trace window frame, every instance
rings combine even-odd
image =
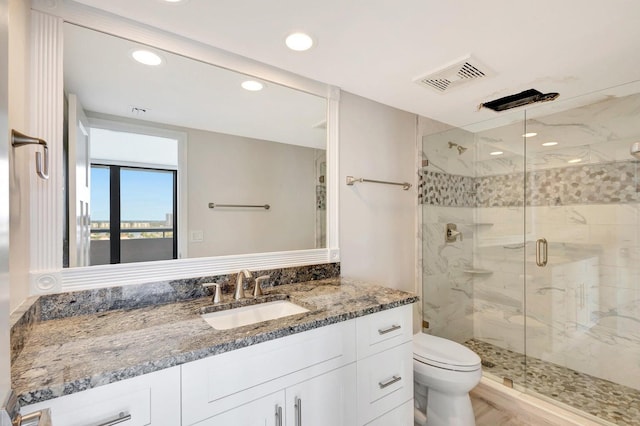
[[[100,164],[105,166],[116,165],[125,167],[170,170],[176,170],[177,208],[173,218],[175,223],[177,215],[177,226],[174,230],[177,234],[177,259],[188,258],[188,250],[187,229],[188,207],[187,190],[188,186],[187,165],[188,141],[187,132],[178,130],[153,123],[142,123],[136,120],[115,118],[101,114],[94,114],[88,113],[90,127],[119,132],[140,134],[177,140],[178,165],[171,165],[151,164],[142,162],[126,161],[111,161],[107,160],[91,161],[91,164]]]

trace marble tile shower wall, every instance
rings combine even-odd
[[[422,250],[423,302],[423,318],[430,323],[429,332],[437,336],[444,337],[461,343],[474,336],[473,323],[474,308],[473,277],[467,271],[473,267],[473,250],[474,246],[473,229],[473,208],[442,207],[431,205],[423,209],[421,242],[423,246]],[[463,236],[463,240],[452,243],[445,242],[445,233],[446,223],[456,223]]]
[[[421,181],[421,202],[424,206],[424,251],[425,299],[425,318],[431,321],[434,334],[459,340],[470,333],[477,339],[520,353],[524,352],[524,300],[526,296],[526,351],[531,356],[640,390],[640,241],[640,162],[623,162],[542,170],[527,173],[528,184],[535,192],[527,197],[527,232],[525,236],[523,218],[523,173],[471,178],[424,171]],[[534,241],[542,236],[549,240],[549,265],[545,268],[536,267],[534,261]],[[444,244],[444,225],[449,222],[463,224],[464,243]],[[486,275],[460,272],[474,269],[493,271]],[[466,191],[475,187],[477,195],[471,198]],[[449,187],[454,181],[458,188]]]

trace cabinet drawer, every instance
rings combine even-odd
[[[298,381],[305,380],[309,374],[321,374],[355,361],[355,321],[352,320],[277,339],[182,365],[182,391],[183,425],[190,425],[268,394]]]
[[[356,322],[357,338],[357,353],[358,359],[360,359],[412,340],[412,305],[406,305],[400,307],[357,318]]]
[[[414,426],[414,409],[413,398],[400,406],[368,423],[366,426],[388,426],[392,425],[397,426]]]
[[[102,424],[119,417],[121,412],[126,416],[130,415],[130,419],[118,424],[124,426],[144,426],[153,424],[155,426],[174,426],[180,424],[180,370],[178,366],[168,369],[98,387],[29,406],[23,407],[21,413],[27,413],[47,408],[51,409],[52,421],[54,425],[75,426],[81,426]]]
[[[358,416],[358,424],[365,424],[413,398],[413,373],[412,342],[408,342],[357,362],[358,400],[357,406]]]

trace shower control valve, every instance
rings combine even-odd
[[[459,236],[460,242],[461,240],[462,242],[463,238],[462,232],[458,231],[457,230],[457,225],[452,223],[448,223],[446,226],[445,238],[445,242],[456,242]]]

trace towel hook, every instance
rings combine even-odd
[[[39,177],[45,180],[49,178],[49,156],[47,142],[42,139],[31,137],[12,129],[12,147],[19,147],[34,144],[42,146],[44,153],[36,152],[36,171]]]

